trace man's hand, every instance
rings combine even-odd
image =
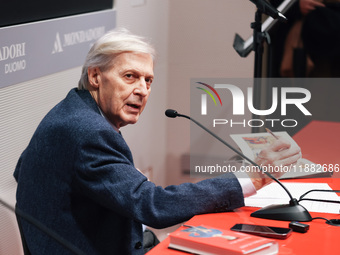
[[[317,7],[325,7],[325,6],[322,2],[322,0],[300,0],[299,2],[301,13],[304,15],[308,14],[309,12],[313,10]]]
[[[297,162],[301,157],[301,151],[299,147],[291,147],[291,144],[284,140],[278,139],[272,144],[266,148],[261,151],[258,156],[255,160],[255,162],[262,167],[267,170],[273,169],[276,171],[267,171],[277,178],[281,177],[285,172],[283,171],[277,171],[289,168],[293,165],[297,163]],[[256,190],[257,190],[272,182],[272,180],[265,173],[255,172],[249,173],[249,175],[254,185]]]

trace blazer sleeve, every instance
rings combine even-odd
[[[105,130],[97,130],[86,135],[86,139],[81,139],[78,145],[77,152],[74,162],[78,191],[102,206],[117,213],[154,228],[164,228],[188,220],[194,215],[213,212],[218,212],[229,211],[245,205],[241,187],[234,175],[225,175],[215,178],[204,180],[195,184],[191,183],[184,183],[180,185],[174,185],[164,188],[156,185],[150,181],[134,167],[130,150],[121,135],[115,132],[109,132]]]

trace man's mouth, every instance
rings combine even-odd
[[[132,104],[127,104],[128,106],[133,108],[136,109],[140,109],[141,105],[139,104],[134,104],[130,103]]]

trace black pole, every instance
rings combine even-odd
[[[253,38],[254,36],[253,43],[253,49],[255,52],[255,57],[254,74],[254,78],[258,78],[262,77],[262,63],[263,47],[264,37],[261,29],[262,25],[262,12],[258,9],[255,14],[255,22],[252,23],[251,26],[253,30]]]
[[[260,103],[261,93],[261,82],[262,72],[263,50],[264,50],[263,45],[264,40],[265,38],[263,34],[261,29],[262,27],[262,13],[258,8],[255,14],[255,20],[256,21],[251,24],[251,28],[253,29],[253,49],[255,53],[254,70],[254,75],[253,98],[253,105],[255,109],[260,109],[261,101]],[[253,133],[257,133],[259,131],[259,127],[252,127],[252,131]],[[253,119],[258,119],[257,115],[253,114]]]

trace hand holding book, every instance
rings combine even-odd
[[[276,177],[282,179],[321,176],[331,176],[331,172],[325,171],[321,168],[316,171],[315,166],[316,164],[306,159],[301,157],[301,152],[300,148],[291,136],[286,132],[277,132],[273,133],[269,130],[265,133],[237,134],[231,135],[232,138],[241,150],[243,154],[256,163],[263,167],[263,170],[270,172]],[[264,178],[264,180],[259,180],[257,186],[265,185],[272,181],[264,175],[261,175],[260,171],[255,171],[257,168],[251,168],[251,164],[249,167],[250,171],[245,172],[250,175],[251,178]],[[249,164],[247,161],[245,164]]]
[[[296,164],[301,157],[301,149],[297,146],[291,146],[291,144],[285,140],[280,138],[278,138],[267,147],[263,148],[257,155],[254,161],[260,166],[277,178],[280,178],[285,172],[279,170],[284,170],[285,167],[289,168],[293,165]],[[266,175],[260,171],[250,171],[248,174],[252,180],[254,185],[257,190],[265,186],[273,181],[273,180]]]

